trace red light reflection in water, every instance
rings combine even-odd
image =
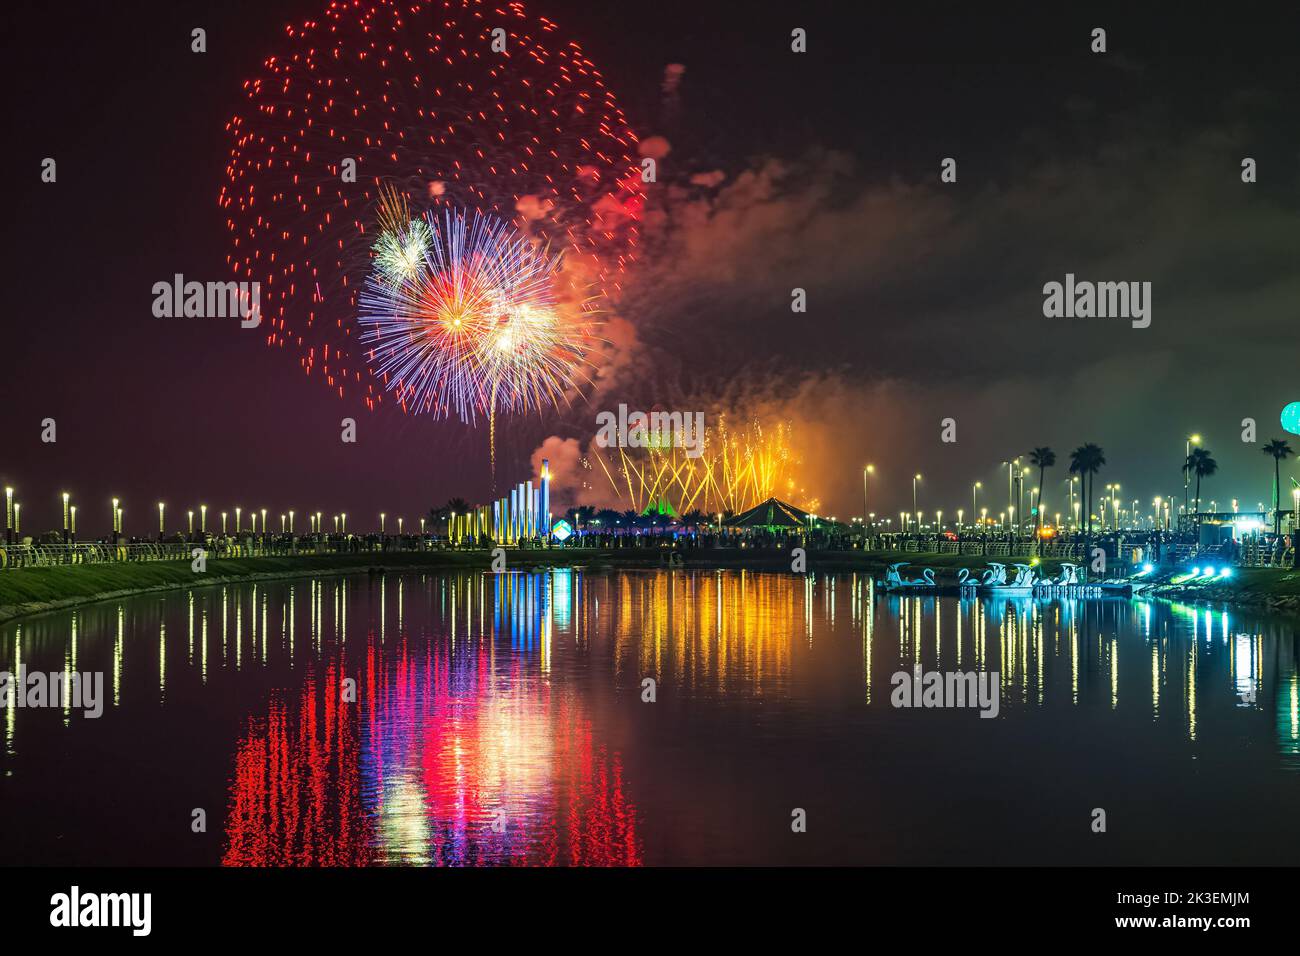
[[[371,636],[358,677],[357,704],[341,704],[343,677],[351,675],[341,648],[319,677],[309,673],[295,701],[272,701],[265,719],[253,721],[238,745],[231,779],[225,866],[528,865],[639,866],[644,855],[633,804],[626,795],[621,760],[597,742],[578,696],[552,686],[536,658],[495,647],[489,638],[456,647],[434,645],[414,651],[404,642],[388,649]]]

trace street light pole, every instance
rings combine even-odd
[[[919,472],[914,477],[912,482],[913,498],[913,513],[918,515],[917,500],[917,483],[921,480],[922,476]],[[919,518],[918,520],[918,532],[919,530]]]
[[[869,518],[869,501],[868,476],[874,472],[874,465],[868,464],[864,467],[863,474],[864,506],[864,528]]]
[[[1193,444],[1200,444],[1201,438],[1198,433],[1187,436],[1185,444],[1185,454],[1183,470],[1184,478],[1184,514],[1188,513],[1189,503],[1188,497],[1189,493],[1189,487],[1190,471],[1188,467],[1188,460],[1190,457],[1190,449]]]

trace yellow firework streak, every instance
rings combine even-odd
[[[695,458],[688,457],[683,448],[657,441],[652,447],[593,450],[585,464],[591,471],[599,471],[626,508],[642,513],[648,510],[681,515],[696,510],[709,514],[744,511],[773,496],[806,510],[816,511],[821,503],[803,487],[798,475],[801,462],[790,447],[790,425],[782,423],[768,429],[756,420],[737,432],[730,429],[724,416],[715,427],[707,429],[702,454]]]

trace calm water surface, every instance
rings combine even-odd
[[[1295,628],[1288,622],[1139,601],[971,600],[876,595],[866,577],[669,571],[572,572],[528,574],[412,573],[221,586],[126,599],[0,626],[0,670],[103,671],[106,703],[101,719],[55,708],[0,710],[0,863],[252,865],[525,865],[1049,863],[1295,863],[1300,860],[1300,696]],[[982,720],[975,709],[895,709],[891,676],[920,662],[924,669],[998,671],[1000,715]],[[1090,832],[1092,808],[1106,809],[1107,833]],[[790,831],[795,808],[806,811],[807,833]],[[207,832],[192,833],[193,810],[206,811]],[[642,702],[644,678],[655,679],[655,703]]]

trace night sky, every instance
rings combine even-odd
[[[670,140],[644,254],[619,310],[622,355],[588,402],[564,413],[500,423],[498,472],[508,484],[528,476],[530,454],[549,436],[589,441],[596,411],[626,403],[773,416],[794,423],[809,485],[830,514],[860,510],[860,464],[872,460],[880,471],[880,511],[910,507],[910,475],[927,474],[924,508],[968,506],[971,481],[997,488],[999,461],[1045,444],[1057,449],[1059,482],[1070,450],[1088,440],[1104,446],[1109,463],[1098,482],[1121,481],[1125,500],[1179,492],[1183,435],[1198,430],[1221,465],[1202,497],[1253,503],[1268,498],[1273,466],[1257,449],[1277,436],[1280,407],[1300,397],[1295,381],[1300,134],[1294,121],[1296,17],[1240,8],[1044,15],[912,12],[882,5],[727,4],[662,2],[640,5],[543,0],[526,5],[583,42],[639,134]],[[227,233],[216,201],[230,147],[223,129],[287,22],[318,14],[324,0],[279,3],[7,4],[5,22],[8,307],[0,344],[0,481],[17,486],[28,534],[57,525],[60,490],[74,492],[83,538],[106,531],[110,495],[125,499],[127,533],[152,532],[156,500],[167,500],[175,525],[187,507],[349,512],[363,531],[372,511],[416,517],[453,495],[485,501],[489,489],[485,429],[362,408],[304,377],[295,360],[227,321],[154,318],[151,285],[174,275],[226,280]],[[1153,325],[1140,331],[1123,320],[1044,318],[1041,287],[1070,273],[1097,281],[1152,281]],[[661,90],[666,65],[687,67],[673,102]],[[359,419],[358,444],[339,442],[340,418]],[[808,289],[808,314],[791,315],[790,288]],[[1108,29],[1108,53],[1088,52],[1092,27]],[[939,161],[957,158],[958,183],[939,183]],[[958,443],[940,444],[939,420],[957,419]],[[1260,445],[1240,441],[1242,418],[1258,420]],[[794,26],[808,29],[809,52],[789,52]],[[190,53],[192,27],[208,30],[208,53]],[[58,183],[39,181],[43,157],[58,159]],[[1259,182],[1241,183],[1243,156],[1258,160]],[[41,419],[57,420],[57,444],[41,443]]]

